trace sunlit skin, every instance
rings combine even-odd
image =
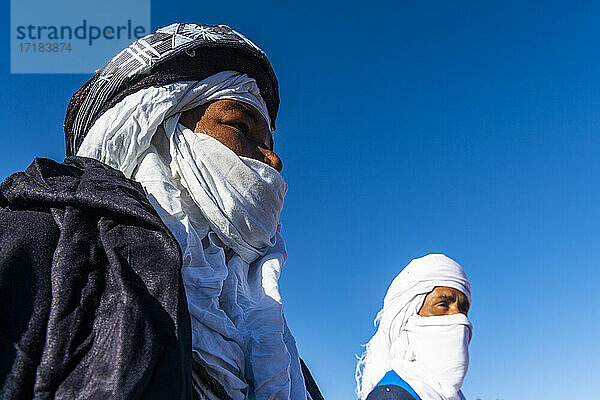
[[[252,158],[265,163],[280,172],[283,166],[281,160],[273,151],[272,135],[266,121],[257,110],[247,104],[231,100],[218,100],[185,112],[180,117],[180,123],[195,132],[202,132],[216,139],[240,156]]]
[[[449,315],[461,313],[467,315],[470,305],[467,296],[460,291],[454,288],[442,286],[434,288],[426,297],[422,306],[418,314],[423,317]]]

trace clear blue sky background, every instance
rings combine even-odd
[[[598,310],[599,175],[600,125],[600,5],[589,2],[557,1],[434,1],[346,2],[306,1],[284,4],[256,1],[152,1],[152,29],[175,22],[226,23],[248,36],[269,54],[280,82],[281,100],[276,147],[284,163],[284,176],[290,186],[282,218],[290,256],[281,279],[287,317],[301,352],[327,399],[353,399],[355,356],[374,332],[372,323],[390,281],[412,258],[440,251],[462,263],[473,285],[471,365],[463,390],[469,399],[589,399],[598,397],[600,357]],[[9,5],[3,1],[5,23],[2,49],[0,176],[25,168],[35,155],[63,159],[62,121],[69,98],[89,76],[81,75],[9,75]]]

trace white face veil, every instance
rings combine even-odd
[[[464,314],[435,317],[422,317],[418,314],[428,293],[438,286],[452,287],[464,293],[471,303],[471,292],[469,282],[461,266],[443,254],[432,254],[411,261],[392,282],[384,299],[384,305],[374,321],[378,324],[378,330],[367,344],[365,351],[359,360],[356,372],[357,392],[360,399],[365,399],[371,391],[389,370],[393,370],[412,387],[423,400],[451,400],[464,398],[459,390],[468,366],[468,345],[471,338],[472,326]]]
[[[287,186],[278,171],[261,162],[239,156],[215,139],[204,134],[193,132],[177,122],[181,113],[212,101],[227,99],[243,102],[257,109],[271,127],[269,114],[254,79],[234,71],[224,71],[197,82],[180,82],[142,89],[128,96],[98,119],[85,137],[77,155],[94,158],[122,171],[128,177],[141,183],[150,201],[181,247],[183,257],[182,274],[192,325],[192,342],[193,358],[206,368],[207,372],[219,381],[233,400],[278,397],[306,399],[307,395],[294,339],[285,322],[278,282],[280,271],[287,257],[279,219]]]

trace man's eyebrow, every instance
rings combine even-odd
[[[455,300],[455,296],[454,295],[442,294],[438,296],[438,300],[454,301]]]
[[[235,102],[227,102],[224,106],[225,111],[226,110],[236,110],[241,111],[248,115],[253,122],[258,123],[259,121],[257,117],[258,112],[256,111],[251,107],[243,103]]]

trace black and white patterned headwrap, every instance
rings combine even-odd
[[[67,109],[64,127],[67,155],[74,155],[91,127],[99,116],[129,95],[140,89],[152,86],[158,86],[181,81],[199,81],[224,70],[240,71],[255,79],[268,109],[271,122],[271,128],[275,130],[275,121],[279,104],[278,83],[270,63],[265,53],[257,46],[241,34],[225,25],[202,25],[187,23],[175,23],[137,40],[115,56],[73,95]]]

